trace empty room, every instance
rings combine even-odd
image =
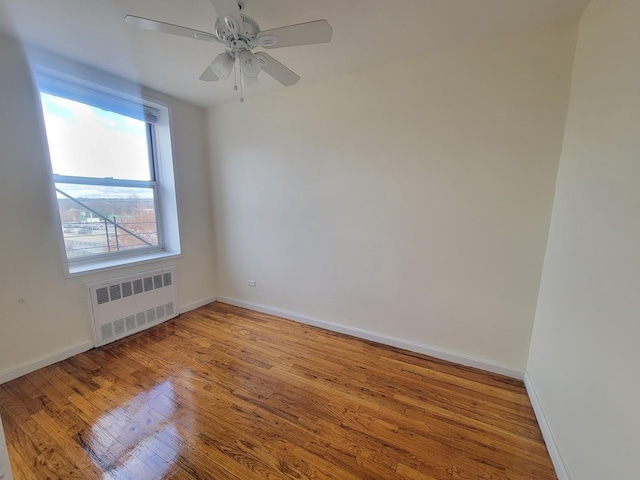
[[[128,0],[0,0],[0,479],[260,479],[591,480],[640,478],[635,458],[640,448],[640,347],[640,21],[639,0]]]

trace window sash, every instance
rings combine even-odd
[[[152,189],[153,193],[155,216],[155,225],[158,245],[149,245],[109,252],[92,254],[82,257],[71,258],[65,246],[65,254],[68,265],[74,267],[111,261],[162,252],[166,250],[164,241],[163,218],[161,208],[162,203],[159,198],[160,190],[157,180],[155,141],[155,126],[147,121],[147,140],[150,169],[152,180],[140,180],[122,179],[110,177],[85,177],[53,174],[54,185],[65,184],[125,188],[139,188]],[[61,234],[64,240],[63,225],[61,221],[60,226]]]
[[[99,178],[97,177],[89,177],[67,176],[55,174],[54,173],[53,178],[56,184],[60,183],[84,185],[121,187],[146,188],[156,187],[157,183],[156,181],[117,179],[110,177]]]
[[[131,257],[150,254],[165,251],[165,248],[161,221],[160,204],[158,196],[158,189],[155,182],[123,181],[115,181],[115,183],[94,182],[93,180],[105,180],[109,181],[111,179],[96,179],[88,178],[89,182],[79,181],[82,177],[64,177],[70,178],[75,181],[69,182],[59,182],[60,175],[56,177],[55,185],[62,183],[71,183],[79,185],[91,185],[142,188],[151,188],[153,192],[157,241],[157,245],[151,245],[141,246],[102,253],[97,253],[75,258],[69,256],[69,252],[65,249],[68,264],[71,266],[83,265],[114,260],[125,257]],[[62,220],[60,223],[60,231],[64,239],[64,226]],[[145,183],[149,185],[127,185],[132,182],[139,184]],[[96,214],[101,215],[89,207],[86,208]],[[124,225],[116,227],[123,229]],[[120,222],[113,222],[117,224]]]
[[[155,225],[158,245],[149,245],[109,252],[91,254],[84,257],[71,258],[65,246],[65,254],[68,266],[77,266],[86,265],[151,254],[165,251],[163,224],[160,196],[157,180],[155,138],[155,124],[149,121],[148,115],[143,118],[137,118],[147,122],[147,143],[148,159],[150,166],[151,180],[140,180],[122,179],[110,177],[85,177],[53,174],[54,185],[67,184],[124,188],[147,188],[152,189],[153,193],[155,216]],[[94,106],[116,113],[136,118],[131,112],[124,111],[113,108],[111,104],[99,105],[95,103],[90,103],[75,95],[64,94],[59,91],[48,90],[40,88],[41,92],[49,93]],[[75,89],[78,85],[66,84],[69,91]],[[63,224],[61,221],[60,227],[61,234],[64,240]],[[139,109],[142,105],[131,103]],[[110,101],[119,97],[109,96]],[[157,120],[157,110],[155,110]]]
[[[70,267],[77,267],[85,265],[91,265],[115,261],[122,259],[139,257],[145,255],[150,255],[156,253],[164,252],[165,248],[159,245],[157,246],[147,246],[99,254],[94,254],[83,257],[69,259],[67,257],[67,262]]]
[[[108,111],[116,113],[140,120],[142,120],[150,124],[156,124],[158,121],[159,113],[158,109],[145,104],[142,100],[135,101],[131,100],[105,92],[95,88],[77,83],[73,83],[59,78],[41,73],[37,77],[38,88],[40,92],[46,93],[82,103]]]

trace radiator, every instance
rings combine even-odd
[[[177,301],[175,279],[175,266],[88,285],[96,346],[101,346],[133,334],[177,316]]]

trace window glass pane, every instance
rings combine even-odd
[[[86,256],[128,251],[140,248],[159,246],[154,193],[153,187],[145,188],[85,185],[56,183],[56,188],[66,252],[69,260],[79,260]]]
[[[143,121],[57,96],[41,93],[41,99],[52,165],[54,174],[70,176],[125,179],[132,180],[153,180],[153,175],[148,147],[147,132],[147,124]]]

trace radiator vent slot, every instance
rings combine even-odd
[[[116,284],[109,287],[109,297],[110,301],[120,300],[121,296],[121,289],[120,284]]]
[[[97,302],[99,305],[105,303],[109,302],[109,295],[107,286],[102,288],[98,288],[96,292]]]
[[[106,339],[113,337],[113,328],[111,323],[103,325],[102,324],[101,329],[102,337]]]
[[[133,295],[133,291],[132,284],[131,282],[125,282],[121,284],[122,288],[122,297],[128,297],[132,295]]]
[[[158,324],[176,316],[176,289],[174,280],[175,268],[171,267],[165,269],[88,285],[91,303],[94,328],[97,346],[103,345]]]
[[[136,326],[136,324],[135,315],[130,315],[125,318],[126,331],[131,332],[129,331],[135,330]]]

